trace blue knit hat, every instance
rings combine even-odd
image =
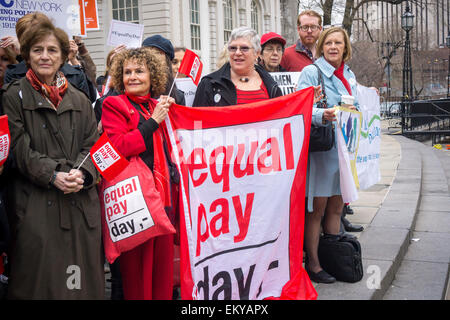
[[[160,35],[155,35],[145,39],[142,44],[143,47],[155,47],[163,51],[165,54],[169,56],[170,60],[174,60],[174,49],[172,44],[169,40],[165,38]]]

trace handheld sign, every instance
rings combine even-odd
[[[187,49],[185,53],[178,72],[183,74],[191,78],[197,87],[200,80],[202,72],[203,65],[198,56],[192,51],[188,49]]]
[[[107,39],[107,45],[115,47],[122,44],[126,44],[127,48],[136,48],[141,47],[142,40],[144,28],[144,25],[143,25],[115,20],[111,20],[110,31]]]
[[[0,38],[10,35],[12,36],[16,36],[15,29],[16,22],[22,17],[27,14],[35,12],[42,12],[53,20],[54,25],[64,30],[70,37],[80,34],[80,9],[78,0],[40,0],[26,1],[0,0]]]
[[[90,151],[91,158],[95,166],[100,173],[105,179],[109,181],[113,179],[122,171],[127,167],[129,163],[113,146],[105,132],[94,145]]]
[[[8,119],[7,115],[2,115],[4,116],[0,116],[0,166],[2,166],[6,160],[8,156],[10,148],[10,143],[11,139],[9,129],[8,123]]]
[[[271,72],[270,74],[275,81],[277,82],[278,86],[282,91],[283,95],[286,95],[294,92],[297,91],[297,85],[301,72]]]
[[[97,0],[83,0],[84,4],[84,9],[85,21],[86,29],[91,30],[100,30],[99,25]]]

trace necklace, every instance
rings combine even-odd
[[[239,81],[244,82],[244,83],[249,82],[250,79],[247,77],[243,77],[239,78]]]

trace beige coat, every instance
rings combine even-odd
[[[10,84],[3,96],[4,111],[8,115],[12,142],[12,150],[18,169],[12,184],[11,215],[12,232],[11,270],[8,296],[12,299],[104,299],[104,278],[103,263],[104,259],[101,240],[100,206],[95,184],[99,176],[89,157],[82,167],[87,172],[84,189],[77,193],[66,194],[48,183],[54,170],[67,172],[80,164],[98,138],[94,113],[91,104],[85,95],[69,84],[63,99],[56,112],[43,95],[33,89],[26,78]]]

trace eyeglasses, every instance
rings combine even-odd
[[[283,52],[283,48],[281,47],[265,47],[263,51],[265,51],[271,53],[275,52],[276,51],[277,53],[281,53]]]
[[[246,46],[229,46],[228,49],[229,52],[234,53],[239,49],[242,53],[248,53],[250,49],[254,49],[253,48]]]
[[[320,27],[319,25],[309,25],[311,26],[305,25],[300,26],[299,27],[302,31],[307,32],[309,29],[313,32],[317,31]]]

